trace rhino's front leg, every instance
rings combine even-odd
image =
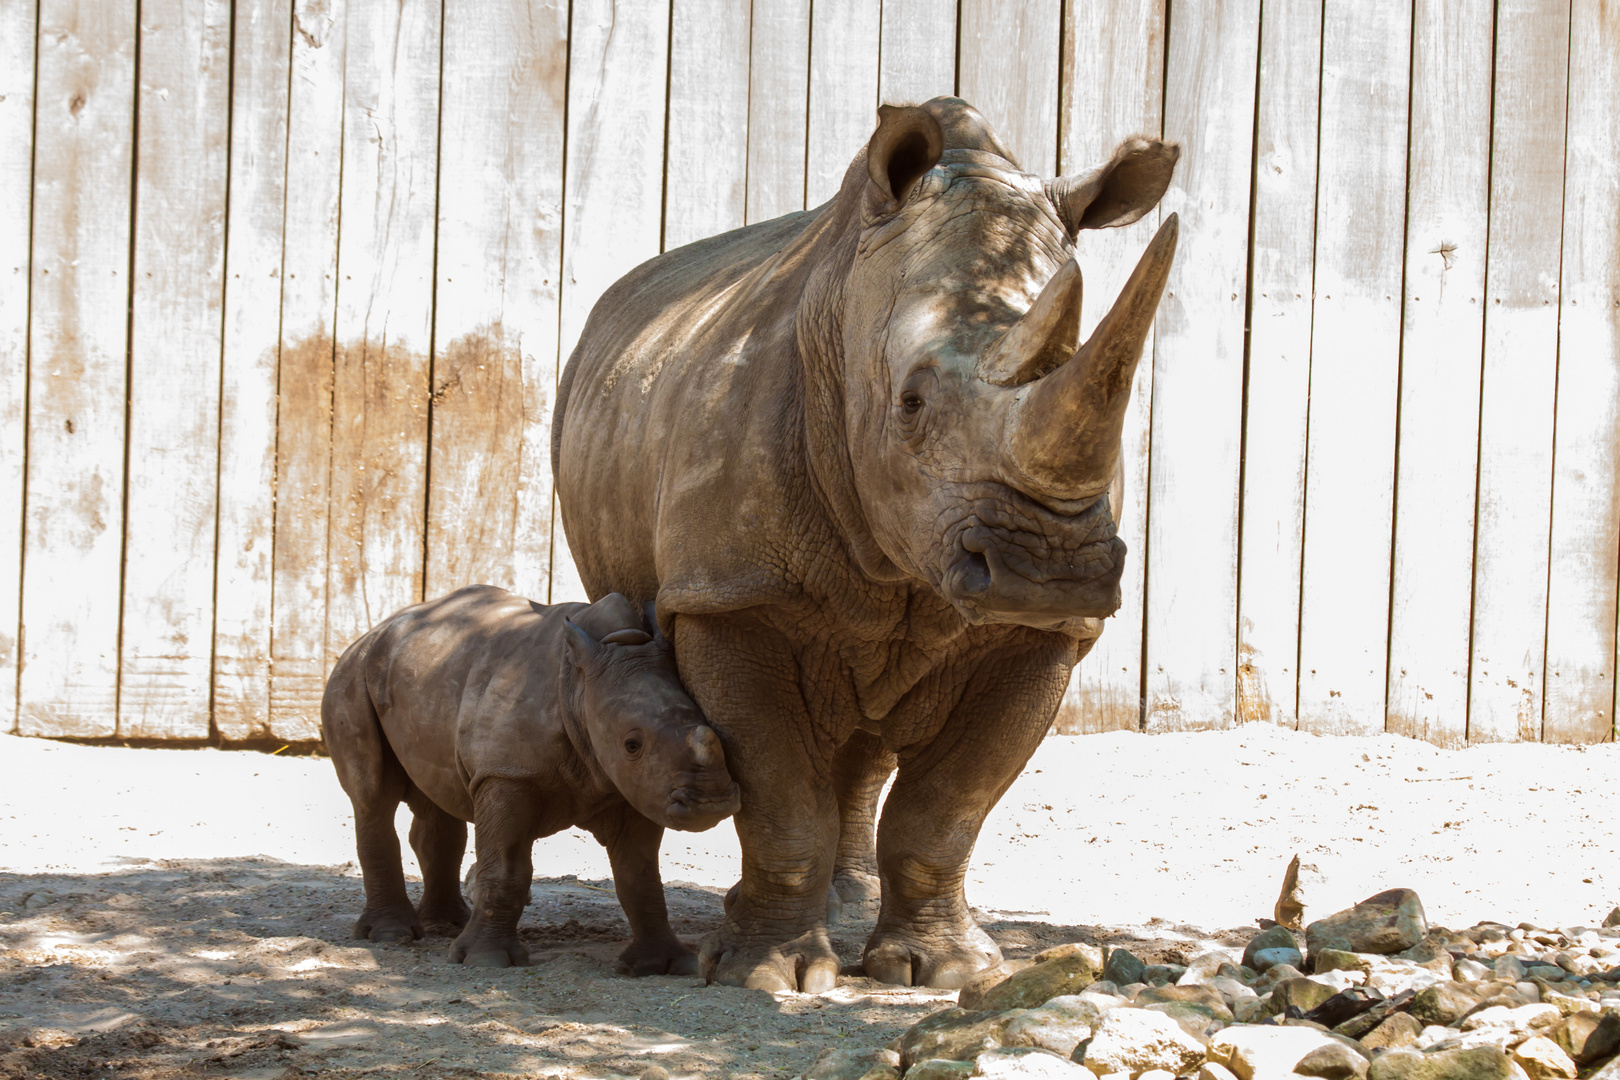
[[[590,822],[586,826],[607,849],[613,872],[615,891],[631,928],[632,940],[615,961],[615,971],[632,976],[661,975],[695,975],[699,973],[698,957],[677,939],[669,924],[665,896],[659,869],[659,849],[664,829],[623,802]]]
[[[448,951],[450,962],[482,967],[522,966],[528,963],[529,953],[517,936],[518,921],[527,902],[532,878],[532,846],[543,830],[534,793],[527,783],[494,779],[482,781],[473,797],[476,861],[471,919]]]
[[[862,962],[868,976],[890,984],[960,988],[973,973],[1002,959],[999,948],[970,917],[963,884],[974,845],[987,814],[1020,773],[1048,730],[1074,662],[1074,643],[1052,634],[1031,635],[1035,638],[995,652],[979,661],[959,702],[932,740],[901,751],[897,779],[884,806],[878,829],[877,852],[882,882],[882,902],[878,923],[867,944]]]
[[[734,818],[742,851],[742,878],[726,906],[724,925],[705,940],[699,953],[703,972],[708,981],[770,991],[824,992],[835,986],[839,965],[826,931],[826,905],[839,829],[838,805],[829,780],[836,735],[818,729],[809,715],[799,685],[800,665],[785,639],[762,618],[745,615],[679,617],[675,637],[681,676],[723,741],[727,764],[740,789],[742,808]]]

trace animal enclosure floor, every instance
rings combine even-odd
[[[705,987],[696,978],[621,979],[610,966],[626,935],[602,850],[574,831],[535,845],[536,885],[522,924],[535,963],[506,971],[470,970],[443,962],[447,939],[380,947],[347,938],[361,901],[348,806],[326,761],[244,753],[87,747],[0,736],[0,1079],[76,1077],[207,1078],[544,1076],[633,1077],[658,1064],[675,1077],[791,1077],[827,1047],[879,1045],[956,995],[883,986],[852,974],[822,998]],[[1620,899],[1615,791],[1620,749],[1529,744],[1448,751],[1393,737],[1327,739],[1254,724],[1225,732],[1049,738],[987,824],[968,881],[969,900],[1010,957],[1072,939],[1125,944],[1147,960],[1184,961],[1207,940],[1239,945],[1270,912],[1287,859],[1297,851],[1322,872],[1311,912],[1321,916],[1389,886],[1416,888],[1433,922],[1455,926],[1487,920],[1596,924]],[[721,895],[739,873],[735,833],[725,824],[707,834],[666,836],[664,866],[676,932],[693,944],[721,921]],[[846,965],[855,965],[875,912],[852,912],[833,940]]]

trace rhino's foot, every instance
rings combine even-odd
[[[921,930],[903,927],[885,928],[881,924],[868,941],[863,957],[863,966],[867,975],[877,981],[905,986],[925,986],[943,989],[961,988],[975,972],[1002,961],[1001,953],[994,941],[968,917],[948,927],[931,927]]]
[[[526,966],[529,962],[529,951],[514,934],[498,935],[491,933],[478,933],[470,928],[458,937],[449,950],[448,957],[449,962],[473,967],[504,968],[514,966]]]
[[[617,973],[634,977],[657,975],[695,976],[701,972],[697,955],[673,938],[660,942],[631,942],[615,961],[614,968]]]
[[[706,982],[776,992],[823,993],[835,987],[839,970],[838,958],[832,949],[824,928],[816,928],[786,942],[771,942],[735,936],[727,929],[708,935],[700,950],[701,969]]]
[[[403,910],[364,910],[352,928],[352,938],[381,943],[396,943],[413,941],[423,936],[423,927],[414,910],[407,907]]]

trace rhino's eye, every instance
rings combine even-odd
[[[923,400],[919,394],[909,389],[902,393],[900,400],[902,410],[908,415],[914,415],[923,407]]]

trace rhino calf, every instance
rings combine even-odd
[[[516,931],[532,880],[533,841],[574,825],[587,829],[608,849],[617,893],[633,933],[615,968],[626,974],[696,974],[698,961],[670,930],[657,861],[663,828],[704,831],[737,811],[740,799],[717,736],[680,683],[670,642],[619,593],[592,604],[540,605],[491,586],[473,586],[393,614],[351,645],[333,668],[322,702],[322,731],[343,788],[352,800],[366,902],[352,936],[375,941],[415,940],[432,923],[459,927],[449,960],[487,968],[525,964],[529,956]],[[401,800],[412,808],[411,840],[425,883],[418,908],[407,898],[394,819]],[[459,877],[469,821],[477,827],[472,910],[462,899]]]

